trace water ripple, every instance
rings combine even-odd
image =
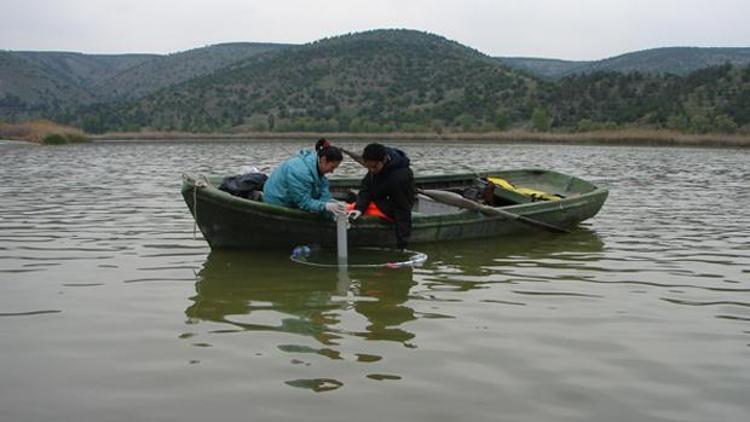
[[[17,409],[32,396],[41,398],[35,408],[62,410],[61,419],[76,419],[60,402],[79,410],[81,396],[108,415],[123,402],[123,418],[238,415],[280,400],[299,415],[310,409],[303,390],[320,394],[347,419],[358,419],[374,395],[384,398],[377,419],[454,420],[606,420],[627,414],[627,420],[742,420],[750,411],[745,395],[750,376],[746,363],[750,337],[750,190],[750,151],[740,150],[533,145],[527,144],[401,142],[417,174],[527,167],[548,168],[577,175],[610,187],[610,197],[600,214],[568,235],[538,234],[501,239],[414,246],[430,257],[423,267],[401,271],[348,272],[344,281],[334,272],[295,266],[285,254],[210,251],[204,240],[192,238],[193,222],[179,193],[181,173],[228,174],[244,163],[269,168],[310,142],[207,142],[108,143],[56,148],[0,145],[0,275],[0,309],[23,311],[3,313],[3,378],[25,380],[0,398],[1,409]],[[361,176],[361,167],[346,160],[335,175]],[[173,416],[157,413],[161,409],[179,409]],[[356,150],[365,144],[341,141]],[[192,382],[200,370],[200,389]],[[259,419],[280,418],[267,412]],[[194,403],[217,403],[204,409]]]

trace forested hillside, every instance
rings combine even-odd
[[[743,126],[747,129],[750,124],[750,66],[739,66],[726,64],[696,71],[686,76],[664,75],[647,75],[635,72],[631,73],[604,72],[566,77],[558,82],[545,103],[549,110],[555,126],[584,130],[599,128],[634,127],[649,127],[675,129],[693,133],[720,132],[731,133]]]
[[[527,59],[527,64],[550,73],[571,73],[561,78],[541,77],[437,35],[409,30],[377,30],[329,38],[303,45],[258,44],[242,43],[211,46],[166,56],[131,55],[113,56],[0,52],[0,120],[16,121],[38,116],[81,127],[90,132],[155,130],[201,132],[281,131],[418,132],[481,132],[518,128],[567,131],[619,128],[667,128],[693,133],[750,133],[750,66],[742,63],[750,49],[654,49],[596,62],[567,62],[555,60]]]
[[[581,61],[572,61],[557,59],[553,59],[526,57],[497,57],[498,61],[513,68],[524,71],[539,77],[551,79],[558,79],[564,76],[576,73],[576,69],[581,69],[593,62]]]
[[[739,65],[750,64],[750,48],[707,48],[685,47],[667,47],[638,51],[596,61],[572,61],[549,59],[514,57],[501,57],[497,59],[510,66],[526,71],[535,75],[554,79],[577,74],[587,74],[603,71],[623,73],[637,72],[651,74],[674,74],[683,76],[698,70],[728,63]]]
[[[135,99],[169,86],[183,82],[196,77],[206,75],[223,68],[246,59],[265,52],[286,47],[288,46],[284,44],[252,43],[226,43],[200,48],[160,57],[129,68],[113,76],[98,82],[94,87],[95,91],[104,99],[114,100]]]
[[[79,53],[57,52],[10,52],[0,51],[0,119],[17,120],[36,117],[51,117],[83,105],[101,101],[95,88],[96,84],[125,70],[151,60],[159,56],[134,54],[122,55],[88,55]]]
[[[169,55],[137,54],[107,55],[93,55],[64,52],[10,52],[0,51],[0,119],[17,120],[37,117],[58,118],[62,115],[72,114],[82,105],[135,99],[163,88],[212,72],[266,51],[286,47],[282,44],[248,43],[229,43],[199,48]]]
[[[146,127],[161,130],[205,131],[218,129],[360,131],[439,130],[443,127],[475,128],[480,127],[505,127],[509,122],[524,119],[536,102],[538,81],[511,70],[481,53],[441,37],[414,31],[389,30],[369,32],[332,38],[259,56],[245,63],[158,93],[131,104],[86,113],[82,125],[92,131]]]

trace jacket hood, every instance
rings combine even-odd
[[[308,149],[303,149],[298,152],[297,156],[304,162],[305,166],[309,169],[316,179],[319,179],[320,177],[318,169],[318,159],[317,154],[315,151]]]
[[[386,151],[390,159],[387,165],[387,168],[392,169],[404,168],[410,166],[410,160],[406,154],[406,153],[399,149],[391,147],[386,147]]]

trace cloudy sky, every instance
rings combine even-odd
[[[407,28],[435,33],[494,56],[528,56],[576,60],[599,59],[643,49],[668,46],[750,47],[750,0],[221,0],[9,0],[3,2],[0,24],[0,50],[32,50],[77,51],[89,53],[118,53],[131,52],[170,53],[222,42],[270,42],[302,44],[326,37],[372,29],[389,28]]]

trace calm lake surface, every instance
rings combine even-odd
[[[399,269],[352,269],[347,273],[295,264],[284,252],[212,252],[202,238],[193,239],[193,221],[179,193],[181,173],[228,174],[247,164],[269,169],[314,140],[254,142],[112,142],[56,147],[0,142],[0,421],[413,421],[746,421],[750,412],[750,150],[688,148],[467,143],[395,142],[410,155],[417,174],[534,167],[570,173],[610,188],[610,196],[599,215],[570,234],[539,233],[500,240],[416,246],[430,257],[422,267]],[[361,175],[361,167],[346,161],[334,175]],[[342,143],[357,150],[365,144]]]

